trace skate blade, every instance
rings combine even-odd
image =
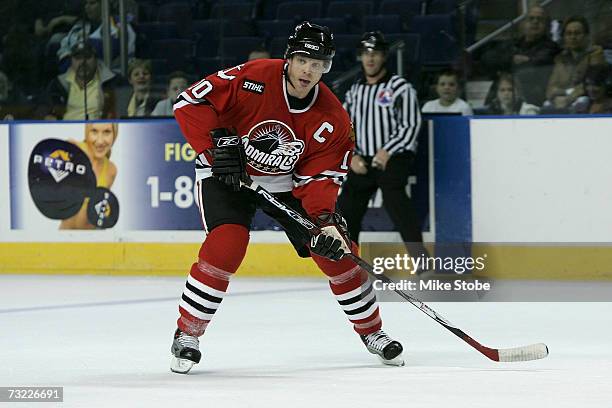
[[[392,359],[388,360],[383,358],[382,356],[378,356],[382,363],[386,365],[395,366],[400,367],[405,365],[405,362],[402,356],[402,354],[401,354],[396,357]]]
[[[183,374],[187,374],[195,364],[194,362],[186,359],[176,358],[178,357],[173,357],[171,363],[171,367],[170,367],[172,372]]]

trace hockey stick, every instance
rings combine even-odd
[[[436,312],[424,303],[410,294],[398,289],[394,289],[395,293],[412,304],[424,313],[437,322],[491,360],[498,362],[514,362],[535,360],[545,358],[549,353],[548,348],[545,344],[540,343],[519,347],[502,349],[486,347],[475,340]],[[246,183],[242,182],[242,185],[250,189],[283,212],[306,229],[312,235],[318,235],[321,231],[318,226],[279,200],[261,186],[256,182],[250,180]],[[382,274],[376,274],[371,265],[356,255],[352,254],[347,254],[348,257],[375,279],[381,280],[386,283],[394,283],[391,279]]]

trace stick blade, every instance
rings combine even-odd
[[[528,361],[542,359],[548,356],[549,352],[548,347],[542,343],[529,345],[515,348],[501,349],[498,350],[500,362],[513,362]]]

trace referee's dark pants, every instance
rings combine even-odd
[[[421,226],[417,219],[416,212],[412,203],[405,190],[414,162],[414,154],[410,152],[403,152],[391,156],[384,171],[371,167],[372,157],[363,157],[367,164],[368,172],[364,175],[359,175],[350,170],[346,181],[342,186],[342,191],[337,201],[337,208],[347,221],[349,232],[353,241],[358,242],[359,235],[363,218],[367,210],[368,203],[373,194],[380,188],[383,196],[383,205],[405,243],[422,242]],[[418,244],[415,248],[422,248]]]

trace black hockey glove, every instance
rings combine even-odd
[[[233,133],[236,133],[224,128],[218,128],[210,131],[210,135],[214,146],[212,150],[213,161],[212,168],[213,176],[223,183],[233,188],[234,191],[239,191],[241,186],[241,181],[247,181],[248,177],[246,171],[246,157],[240,137]]]
[[[311,237],[310,248],[313,253],[327,258],[336,261],[340,260],[346,253],[351,253],[351,248],[352,244],[344,218],[339,213],[324,213],[318,216],[318,224],[321,230],[319,234]]]

